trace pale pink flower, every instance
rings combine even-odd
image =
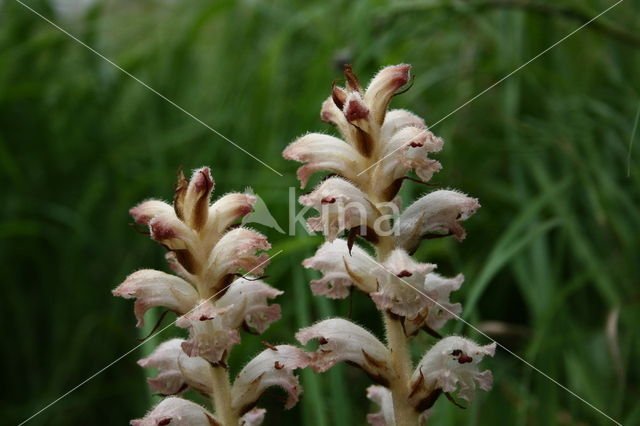
[[[480,371],[478,365],[486,355],[493,356],[495,352],[496,342],[481,346],[470,340],[459,336],[449,336],[438,341],[422,358],[411,378],[412,400],[416,407],[421,406],[423,401],[429,399],[433,392],[443,392],[448,393],[457,391],[457,396],[471,402],[477,386],[486,391],[490,389],[492,384],[492,373],[488,370]]]
[[[360,290],[366,293],[370,293],[376,290],[377,286],[376,271],[378,267],[372,257],[356,244],[349,251],[348,242],[340,238],[330,242],[325,242],[316,252],[314,256],[303,261],[303,267],[319,270],[323,273],[323,277],[310,282],[312,292],[317,295],[324,295],[333,299],[343,299],[349,295],[350,288],[353,284]]]
[[[367,398],[372,401],[380,407],[380,411],[375,413],[368,414],[367,419],[368,423],[374,426],[395,426],[395,420],[392,396],[391,391],[386,387],[378,385],[372,385],[367,388]]]
[[[428,297],[424,296],[424,284],[426,276],[435,269],[436,265],[414,261],[403,249],[394,249],[382,264],[385,268],[378,278],[378,291],[369,294],[381,311],[389,311],[402,317],[415,318],[429,303]]]
[[[303,344],[315,339],[320,345],[309,365],[317,372],[322,372],[327,370],[337,363],[346,361],[359,366],[373,378],[380,383],[388,383],[390,371],[388,365],[389,351],[375,336],[363,328],[347,320],[340,318],[331,318],[317,323],[309,327],[302,329],[296,333],[296,339]]]
[[[252,409],[247,412],[241,417],[239,422],[239,426],[260,426],[263,422],[266,414],[266,410],[262,408],[256,408],[258,407]]]
[[[194,389],[204,394],[211,394],[211,372],[209,363],[201,357],[188,357],[182,349],[183,339],[171,339],[160,344],[149,356],[138,361],[139,366],[146,368],[154,368],[158,370],[158,376],[147,379],[152,389],[164,395],[174,395],[182,392],[189,388]]]
[[[452,292],[458,290],[464,281],[463,275],[459,274],[452,278],[446,278],[436,273],[431,272],[425,278],[422,290],[426,296],[426,307],[413,318],[407,318],[404,322],[405,331],[409,336],[422,328],[429,330],[437,330],[444,326],[448,319],[457,317],[462,311],[462,307],[460,303],[452,303],[449,299]]]
[[[134,310],[137,321],[136,327],[142,327],[144,323],[144,313],[150,308],[156,306],[164,306],[180,314],[185,314],[195,305],[198,298],[198,293],[191,284],[179,277],[155,270],[146,269],[137,271],[129,275],[122,284],[112,291],[114,295],[128,299],[135,298]]]
[[[285,390],[287,394],[286,409],[292,408],[297,403],[299,396],[302,391],[298,379],[294,374],[294,370],[306,367],[309,362],[308,354],[296,347],[288,345],[278,345],[263,351],[251,360],[238,374],[232,386],[231,395],[233,408],[242,414],[253,407],[262,393],[269,387],[276,386]]]
[[[176,397],[169,397],[164,399],[141,419],[133,420],[129,423],[133,426],[217,426],[221,424],[213,415],[200,405],[184,399]]]
[[[383,124],[389,103],[397,91],[409,82],[411,65],[401,64],[400,65],[388,66],[378,72],[371,81],[364,94],[364,102],[369,108],[372,121],[378,125]]]
[[[459,240],[464,239],[466,232],[459,222],[465,220],[475,213],[480,206],[477,199],[469,197],[461,192],[449,190],[437,190],[422,197],[409,206],[399,217],[394,226],[394,233],[397,245],[412,253],[417,247],[422,239],[437,234],[450,234]]]
[[[344,141],[329,135],[317,133],[310,133],[299,138],[288,146],[283,152],[284,158],[300,162],[307,163],[298,169],[297,176],[301,183],[301,188],[305,187],[310,176],[317,171],[330,171],[352,181],[358,180],[357,173],[366,167],[365,159],[356,149]]]
[[[338,177],[332,177],[324,181],[310,193],[299,198],[301,204],[312,207],[320,213],[320,217],[309,218],[308,223],[311,230],[323,232],[328,241],[334,240],[341,231],[360,227],[362,232],[365,236],[368,228],[372,229],[376,218],[380,216],[380,212],[376,208],[367,198],[363,192],[351,183]]]

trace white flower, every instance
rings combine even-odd
[[[289,145],[283,152],[284,158],[304,163],[309,163],[300,167],[297,172],[297,176],[301,183],[301,188],[305,187],[310,176],[317,171],[330,171],[352,181],[356,181],[358,172],[366,167],[364,159],[355,148],[344,141],[335,137],[324,134],[316,133],[311,133],[301,137]]]
[[[174,395],[191,388],[205,394],[211,394],[211,372],[209,363],[202,358],[187,356],[182,349],[183,339],[172,339],[162,343],[147,357],[139,360],[138,363],[141,367],[158,369],[157,377],[147,379],[152,389],[164,395]]]
[[[449,299],[451,292],[458,290],[465,278],[460,274],[452,278],[446,278],[434,272],[427,274],[423,286],[424,293],[427,297],[426,306],[416,317],[406,319],[404,323],[405,331],[409,336],[421,328],[426,328],[432,330],[437,330],[444,326],[447,320],[458,316],[462,311],[462,306],[458,303],[451,303]]]
[[[399,64],[401,65],[388,66],[379,71],[369,84],[364,95],[364,101],[370,111],[372,121],[379,125],[383,124],[388,106],[396,91],[408,83],[411,66],[406,64]]]
[[[350,182],[337,177],[332,177],[324,181],[310,193],[299,198],[300,203],[306,206],[310,206],[320,212],[320,216],[308,219],[309,228],[314,231],[322,231],[329,242],[334,240],[341,231],[359,227],[365,235],[372,230],[376,218],[381,214],[366,197],[364,193]]]
[[[367,414],[367,419],[368,423],[374,426],[395,426],[395,419],[392,394],[388,388],[378,385],[372,385],[367,388],[367,398],[374,402],[380,407],[380,411],[376,413]]]
[[[412,376],[410,385],[412,390],[411,395],[412,402],[416,407],[427,408],[423,406],[424,401],[429,400],[433,392],[443,392],[447,393],[458,391],[457,396],[470,402],[474,396],[476,385],[485,390],[490,390],[492,382],[492,375],[489,370],[479,371],[479,363],[486,355],[493,356],[495,352],[496,342],[481,346],[470,340],[459,336],[450,336],[442,339],[427,352],[421,360]]]
[[[164,399],[141,419],[133,420],[129,423],[133,426],[209,426],[221,424],[214,416],[201,406],[190,401],[176,397],[170,397]]]
[[[363,328],[347,320],[340,318],[331,318],[317,323],[309,327],[302,329],[296,333],[296,339],[304,345],[311,340],[317,339],[320,345],[309,365],[317,372],[324,372],[337,363],[345,361],[359,366],[375,380],[381,383],[387,383],[391,373],[388,366],[389,352],[385,346],[372,334]]]
[[[450,190],[437,190],[422,197],[409,206],[400,216],[394,226],[394,235],[396,235],[396,244],[411,253],[416,249],[422,239],[436,233],[450,234],[460,241],[465,238],[465,230],[458,222],[465,220],[475,213],[480,206],[477,199],[469,197],[462,193]]]
[[[414,318],[428,305],[429,300],[424,291],[425,277],[437,266],[432,264],[415,262],[403,249],[394,249],[382,264],[385,268],[379,276],[379,283],[378,290],[370,295],[380,311],[388,311],[403,317]]]
[[[317,295],[323,295],[335,299],[342,299],[348,297],[350,288],[353,284],[360,290],[366,293],[370,293],[376,290],[376,272],[379,268],[369,254],[357,245],[353,246],[349,253],[348,242],[342,239],[337,239],[331,242],[324,243],[316,252],[314,256],[303,261],[303,267],[320,270],[323,274],[322,278],[310,282],[312,292]]]
[[[216,302],[216,306],[224,306],[229,307],[228,311],[223,315],[223,319],[228,327],[233,328],[237,328],[243,325],[254,328],[259,333],[263,333],[269,326],[272,323],[280,318],[280,305],[276,304],[268,305],[267,301],[283,294],[283,292],[272,287],[259,280],[255,279],[238,278],[232,284],[223,296]]]
[[[194,287],[182,278],[156,270],[146,269],[137,271],[129,275],[122,284],[112,291],[113,294],[127,299],[136,298],[134,306],[134,312],[137,319],[136,327],[142,327],[144,323],[144,313],[150,308],[156,306],[165,306],[179,314],[184,314],[196,305],[198,299],[198,295]]]
[[[233,410],[243,413],[252,408],[260,396],[268,387],[277,386],[285,390],[288,395],[285,405],[286,409],[292,408],[297,402],[302,391],[297,377],[293,374],[294,370],[306,367],[309,361],[308,354],[298,348],[288,345],[280,345],[265,350],[252,359],[238,374],[233,384],[231,392]]]

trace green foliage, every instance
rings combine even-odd
[[[0,174],[3,183],[0,228],[3,287],[3,385],[0,409],[7,424],[21,421],[137,345],[131,302],[113,298],[109,292],[130,272],[141,267],[164,268],[162,249],[129,227],[128,208],[146,197],[169,198],[176,169],[212,165],[217,195],[251,186],[286,230],[290,186],[296,187],[295,164],[282,160],[280,153],[289,142],[306,131],[333,131],[319,121],[318,110],[342,61],[351,62],[364,81],[384,64],[411,62],[416,79],[410,91],[394,100],[394,106],[412,109],[432,124],[583,23],[573,15],[559,12],[541,13],[493,2],[493,7],[474,8],[475,1],[277,1],[101,2],[81,21],[64,20],[43,1],[28,4],[176,103],[285,175],[281,178],[14,1],[6,0],[0,4]],[[418,259],[438,263],[441,274],[465,273],[466,282],[457,298],[463,302],[465,319],[481,327],[498,320],[504,333],[495,338],[623,424],[640,424],[638,346],[640,251],[640,156],[636,130],[639,107],[639,51],[632,39],[639,31],[640,2],[627,0],[602,17],[599,25],[586,28],[433,128],[447,143],[439,158],[445,168],[433,180],[478,197],[484,207],[466,225],[469,234],[463,245],[446,239],[426,242],[418,253]],[[506,352],[485,363],[495,372],[495,390],[481,395],[468,410],[460,410],[444,399],[437,402],[430,425],[474,424],[545,425],[613,424]],[[307,283],[313,277],[299,266],[321,240],[299,233],[294,238],[263,228],[276,248],[285,250],[268,269],[269,283],[286,291],[281,299],[284,317],[262,336],[247,336],[231,360],[237,369],[262,348],[261,340],[289,344],[296,329],[330,315],[350,316],[379,333],[379,320],[366,297],[358,293],[341,302],[311,296]],[[157,337],[39,415],[30,424],[122,424],[145,413],[152,400],[135,360],[158,344]],[[323,375],[301,374],[305,392],[301,404],[289,412],[282,411],[277,390],[264,397],[261,405],[270,408],[267,424],[361,425],[371,407],[363,395],[369,379],[352,367],[342,366]],[[613,2],[564,0],[561,6],[593,17]],[[408,200],[426,189],[409,182],[402,192]],[[416,358],[433,342],[421,335],[414,346]],[[447,329],[483,339],[461,323],[451,323]],[[182,332],[171,327],[161,338]]]

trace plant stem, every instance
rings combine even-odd
[[[215,409],[215,414],[224,426],[237,426],[239,420],[237,414],[231,405],[231,387],[228,373],[226,368],[222,366],[211,366],[212,376],[212,402]]]
[[[418,418],[419,414],[409,402],[409,385],[411,374],[412,366],[408,342],[403,329],[402,325],[398,319],[393,318],[392,314],[385,312],[384,317],[387,345],[391,355],[391,368],[395,374],[389,385],[392,394],[396,426],[414,426],[418,424]]]
[[[414,426],[418,424],[418,420],[419,414],[409,402],[409,385],[412,369],[412,364],[408,340],[406,336],[401,322],[389,312],[384,312],[383,315],[385,330],[387,347],[391,353],[390,366],[394,374],[389,386],[392,394],[395,419],[395,426]],[[376,245],[377,258],[378,262],[382,262],[387,255],[393,250],[394,246],[393,239],[389,236],[380,239]]]

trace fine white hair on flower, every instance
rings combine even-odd
[[[142,269],[131,274],[119,286],[112,291],[113,295],[122,297],[127,299],[136,298],[134,306],[134,312],[137,319],[137,327],[142,327],[144,323],[144,314],[149,308],[157,306],[165,306],[179,314],[185,314],[195,305],[198,299],[198,294],[194,287],[182,278],[160,271],[148,269]]]
[[[368,423],[374,426],[395,426],[395,419],[392,394],[388,388],[378,385],[372,385],[367,388],[367,398],[376,404],[380,407],[380,411],[375,413],[371,413],[367,415],[367,419]]]
[[[139,360],[138,365],[145,368],[155,368],[158,372],[157,376],[147,380],[151,388],[163,395],[173,395],[184,392],[187,388],[191,388],[205,394],[211,394],[211,371],[209,363],[201,357],[190,357],[185,354],[182,348],[183,339],[174,338],[162,343],[148,356]]]
[[[330,171],[352,181],[358,181],[357,173],[366,167],[365,159],[357,150],[345,141],[332,136],[320,133],[309,133],[292,142],[283,152],[283,158],[307,163],[298,169],[297,176],[301,183],[301,188],[305,187],[310,176],[317,171]]]
[[[435,269],[436,265],[414,261],[403,249],[395,249],[388,256],[382,264],[384,268],[378,278],[378,289],[370,295],[380,311],[388,311],[403,317],[413,319],[428,306],[430,302],[424,291],[425,276]]]
[[[310,284],[313,294],[326,296],[333,299],[343,299],[349,295],[351,286],[355,285],[360,290],[369,294],[377,289],[377,276],[383,272],[369,254],[357,245],[353,245],[350,250],[348,246],[348,242],[342,239],[336,239],[331,242],[325,242],[316,252],[313,257],[305,259],[302,263],[304,267],[318,270],[323,273],[323,278],[311,281]]]
[[[429,349],[418,364],[411,378],[410,384],[411,388],[411,399],[414,406],[424,408],[424,401],[431,399],[440,392],[448,393],[457,391],[457,396],[470,402],[474,397],[476,386],[485,391],[490,389],[492,384],[492,375],[489,370],[479,371],[479,364],[485,356],[493,356],[495,352],[496,342],[482,346],[468,339],[458,336],[449,336],[442,339]]]
[[[176,426],[203,426],[222,425],[217,419],[203,407],[193,402],[177,397],[169,397],[164,399],[158,404],[142,418],[130,421],[131,426],[163,426],[167,425]]]
[[[298,379],[294,374],[294,370],[306,367],[309,362],[309,355],[300,349],[290,345],[278,345],[263,351],[250,361],[238,374],[231,389],[232,407],[238,412],[243,413],[252,408],[260,396],[268,387],[275,386],[279,387],[287,392],[286,409],[292,408],[297,403],[299,396],[302,391]]]
[[[363,369],[372,379],[384,384],[388,383],[391,374],[388,363],[390,355],[388,349],[370,332],[350,321],[340,318],[332,318],[318,322],[311,326],[297,331],[295,338],[304,345],[311,340],[318,340],[320,346],[310,361],[310,366],[317,372],[325,372],[339,362],[348,362],[356,365]]]
[[[333,241],[341,231],[359,227],[366,234],[368,229],[373,230],[375,221],[381,214],[361,190],[348,181],[338,177],[331,177],[320,184],[310,193],[299,198],[300,204],[312,207],[320,213],[319,217],[308,218],[308,225],[312,231],[322,231],[328,241]]]
[[[396,245],[405,249],[410,253],[414,252],[422,239],[438,233],[443,234],[450,234],[459,240],[463,240],[466,234],[464,228],[458,223],[472,216],[480,206],[477,199],[469,197],[461,192],[450,190],[437,190],[422,197],[407,207],[397,220],[394,226],[394,234],[396,238]]]

